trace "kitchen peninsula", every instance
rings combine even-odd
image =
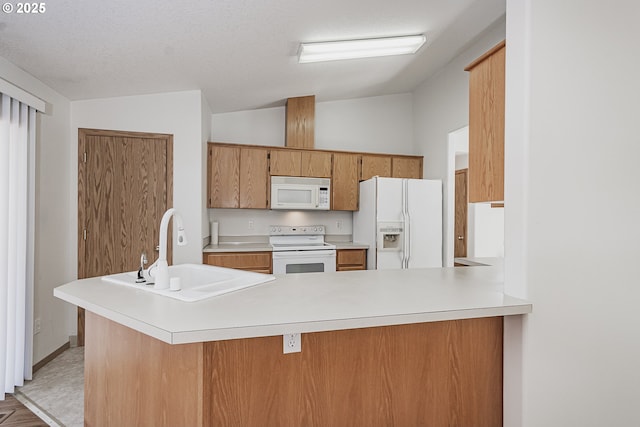
[[[87,310],[85,362],[85,425],[222,426],[325,426],[460,425],[493,426],[502,424],[502,317],[531,313],[531,303],[502,294],[502,268],[481,266],[477,267],[277,275],[275,281],[192,304],[105,282],[98,278],[75,281],[54,289],[55,296]],[[283,354],[283,333],[302,333],[301,352]]]

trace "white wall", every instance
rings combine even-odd
[[[467,257],[504,257],[504,208],[492,208],[490,203],[469,203],[468,208]]]
[[[265,236],[269,234],[269,225],[326,225],[326,234],[337,235],[352,235],[352,213],[344,211],[289,211],[246,209],[209,209],[210,220],[219,222],[219,236]]]
[[[424,178],[429,179],[441,179],[443,183],[443,255],[444,265],[453,265],[454,191],[455,149],[449,141],[449,134],[468,125],[468,100],[469,94],[468,73],[463,70],[470,63],[489,49],[505,38],[505,22],[504,17],[486,31],[480,38],[455,58],[434,76],[422,83],[413,93],[413,108],[414,138],[417,154],[424,156]]]
[[[76,278],[76,267],[74,255],[76,244],[76,227],[69,219],[78,215],[70,206],[76,196],[70,192],[69,183],[73,179],[72,164],[75,157],[71,155],[69,144],[70,101],[25,72],[0,57],[0,77],[44,100],[48,103],[47,114],[38,114],[39,119],[37,139],[36,166],[36,212],[34,307],[34,318],[41,318],[41,332],[34,336],[33,361],[36,363],[67,342],[75,321],[75,308],[53,296],[53,288]]]
[[[456,172],[458,170],[467,169],[469,165],[469,158],[468,153],[460,153],[456,152],[455,155],[455,168]]]
[[[275,107],[262,109],[225,113],[212,114],[210,120],[211,132],[211,141],[256,145],[279,146],[284,146],[285,134],[285,107]]]
[[[399,154],[415,154],[413,143],[412,94],[392,95],[326,102],[317,102],[315,108],[315,149],[363,151]],[[285,140],[285,106],[253,110],[215,114],[211,115],[211,135],[212,141],[255,145],[284,146]]]
[[[413,143],[412,94],[400,94],[347,100],[316,103],[315,130],[315,148],[319,149],[389,153],[398,154],[415,154]],[[351,212],[300,212],[288,214],[283,212],[264,210],[234,210],[214,209],[209,212],[210,219],[219,221],[220,236],[268,235],[268,225],[277,224],[322,224],[327,226],[327,234],[351,234]],[[285,132],[285,106],[263,109],[211,115],[211,141],[273,146],[284,146]],[[248,227],[249,221],[254,221],[254,229]],[[337,222],[343,224],[338,228]]]
[[[204,106],[200,91],[185,91],[150,95],[122,97],[76,101],[71,103],[71,152],[77,152],[77,136],[78,128],[90,128],[173,134],[173,171],[174,175],[173,190],[173,205],[181,214],[185,222],[185,228],[189,241],[187,246],[174,245],[174,263],[195,262],[202,262],[202,238],[208,235],[207,221],[203,218],[205,210],[203,197],[206,173],[203,168],[207,161],[203,159],[205,151],[204,140],[209,136],[203,128],[202,121]],[[77,194],[77,179],[71,184],[71,194]],[[77,177],[77,164],[72,164],[72,175]],[[75,198],[73,209],[77,209],[77,202]],[[74,226],[77,221],[74,214],[73,222]]]
[[[415,154],[413,143],[413,115],[412,94],[402,94],[326,102],[320,102],[316,104],[316,138],[315,147],[319,149],[340,150],[346,150],[400,154]]]
[[[640,290],[637,267],[640,208],[640,193],[637,186],[640,181],[640,141],[637,128],[639,81],[637,77],[640,3],[625,1],[602,2],[596,1],[508,0],[507,54],[506,205],[506,292],[524,295],[533,302],[533,313],[522,322],[523,332],[518,335],[506,324],[505,355],[505,395],[519,383],[522,389],[520,413],[507,413],[504,426],[640,426],[640,309]],[[505,400],[505,409],[518,408],[518,402]]]
[[[201,117],[200,121],[201,129],[201,157],[200,161],[201,175],[201,199],[202,201],[200,214],[201,216],[201,233],[200,237],[202,238],[201,245],[203,247],[209,243],[209,221],[206,200],[208,199],[207,192],[207,143],[211,138],[211,127],[210,123],[211,115],[212,114],[208,103],[203,94],[201,94]]]

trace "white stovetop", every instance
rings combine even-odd
[[[98,278],[75,281],[54,289],[55,296],[138,331],[172,344],[278,335],[293,332],[313,332],[483,317],[525,314],[531,312],[533,306],[528,302],[502,294],[502,267],[477,267],[343,272],[276,275],[277,280],[251,288],[197,302],[187,303],[138,290],[105,282]]]

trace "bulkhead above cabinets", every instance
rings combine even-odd
[[[315,137],[315,95],[299,97],[288,98],[286,103],[285,142],[285,146],[288,148],[314,149]]]
[[[281,176],[331,178],[331,210],[358,211],[359,189],[359,181],[375,176],[407,178],[423,178],[423,157],[404,155],[303,149],[279,147],[271,147],[210,142],[208,146],[207,187],[207,207],[212,208],[237,208],[270,209],[270,176]]]

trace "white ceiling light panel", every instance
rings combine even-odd
[[[414,54],[425,42],[427,38],[423,35],[411,35],[394,37],[339,41],[308,43],[301,43],[298,54],[299,63],[304,63],[341,60],[407,54]]]

